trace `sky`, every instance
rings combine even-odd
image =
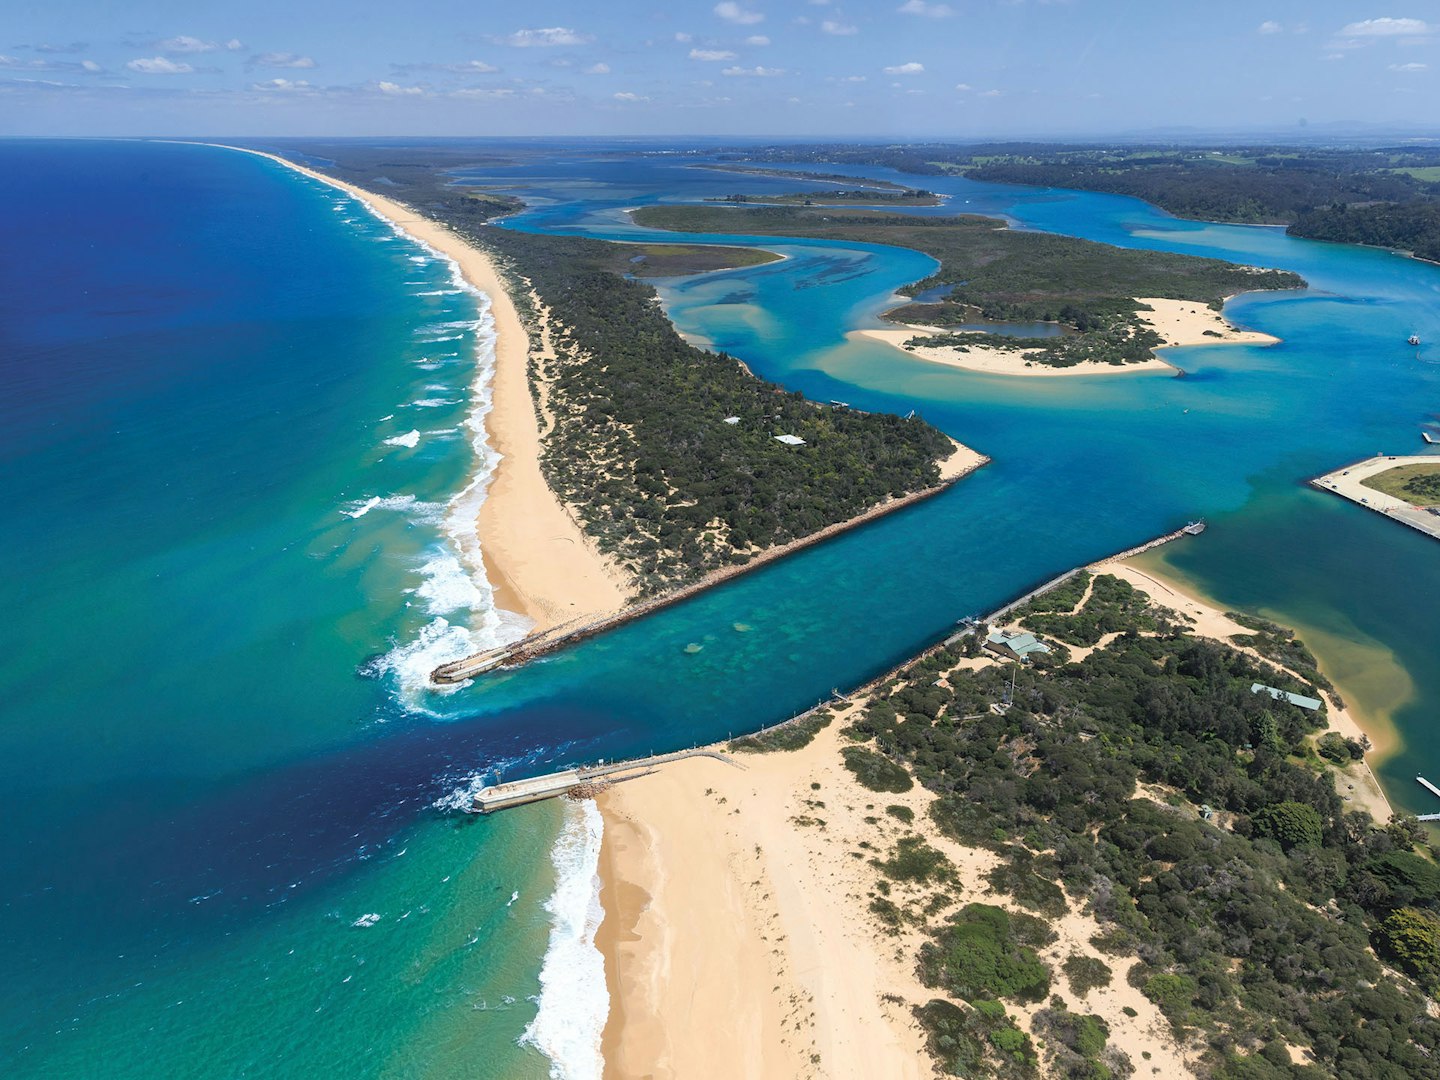
[[[0,135],[713,135],[977,138],[1199,132],[1440,131],[1440,4],[1431,0],[680,0],[542,1],[502,4],[489,0],[248,0],[237,4],[206,0],[7,0],[0,21]]]

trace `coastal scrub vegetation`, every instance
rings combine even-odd
[[[893,500],[937,486],[942,462],[956,450],[954,442],[924,420],[829,407],[755,377],[736,358],[685,343],[660,307],[653,288],[634,278],[639,271],[667,275],[770,261],[771,253],[690,245],[636,245],[522,233],[486,226],[485,221],[523,206],[520,200],[464,184],[464,167],[511,162],[465,154],[451,145],[378,148],[305,141],[282,149],[346,181],[388,192],[496,255],[514,287],[516,302],[536,345],[531,369],[540,384],[543,474],[602,550],[630,575],[639,598],[657,597],[720,570],[743,565],[768,549],[816,534]],[[778,442],[781,434],[804,439],[804,446]]]
[[[1319,697],[1318,688],[1264,659],[1192,634],[1184,621],[1128,592],[1115,578],[1076,576],[1028,606],[1052,621],[1095,602],[1115,635],[1080,661],[1037,666],[965,665],[959,645],[934,650],[875,691],[846,734],[858,742],[845,752],[881,756],[936,795],[928,813],[940,835],[999,856],[988,883],[1006,905],[971,903],[950,914],[920,897],[891,899],[895,919],[924,934],[916,960],[922,981],[944,995],[916,1010],[938,1062],[953,1076],[1032,1075],[1023,1047],[1010,1054],[988,1037],[1007,1002],[1041,1002],[1061,973],[1077,998],[1119,977],[1154,1001],[1179,1040],[1201,1056],[1202,1073],[1219,1078],[1404,1078],[1440,1076],[1440,1026],[1426,999],[1440,987],[1440,873],[1412,818],[1381,827],[1337,792],[1335,771],[1309,748],[1325,717],[1250,691],[1253,681]],[[1107,1055],[1104,1025],[1052,1003],[1029,1026],[1055,1076],[1124,1075],[1126,1062]],[[1091,945],[1116,960],[1073,953],[1052,973],[1039,951],[1053,938],[1046,921],[1080,908],[1101,927]],[[1286,643],[1286,657],[1309,656],[1287,631],[1267,625],[1266,633]]]
[[[552,488],[571,505],[598,546],[632,574],[642,596],[657,595],[862,514],[888,500],[936,486],[941,462],[956,449],[950,439],[922,420],[824,406],[754,376],[736,358],[691,346],[681,338],[657,303],[653,288],[607,270],[616,244],[568,237],[559,238],[491,229],[478,238],[524,281],[520,296],[533,289],[539,303],[526,313],[537,337],[549,338],[553,355],[535,358],[546,398],[542,466]],[[781,433],[805,440],[802,447],[778,442]]]
[[[939,301],[907,304],[886,314],[889,319],[941,327],[986,322],[1055,322],[1072,332],[1057,337],[1028,338],[987,335],[985,345],[1021,350],[1032,361],[1053,366],[1071,366],[1084,360],[1121,364],[1145,361],[1164,340],[1136,317],[1145,308],[1135,297],[1187,300],[1218,307],[1227,296],[1248,290],[1302,288],[1304,281],[1293,273],[1239,266],[1218,260],[1163,252],[1124,249],[1076,238],[1011,230],[996,219],[975,216],[919,217],[876,211],[774,206],[753,207],[651,206],[633,215],[638,224],[680,232],[722,232],[821,238],[900,246],[924,252],[942,264],[934,274],[901,290],[911,296],[945,285],[950,291]],[[927,344],[975,344],[978,337],[974,334],[925,339]]]

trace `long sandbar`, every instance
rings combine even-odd
[[[1088,360],[1063,368],[1027,359],[1026,351],[985,343],[993,337],[977,330],[964,345],[926,344],[926,340],[953,333],[940,326],[906,325],[894,328],[863,329],[851,332],[848,338],[874,340],[901,349],[911,356],[937,364],[992,375],[1043,377],[1126,375],[1160,372],[1177,375],[1178,369],[1156,354],[1137,363],[1115,364]],[[1160,298],[1139,298],[1138,302],[1149,306],[1153,310],[1137,312],[1137,317],[1158,333],[1165,343],[1159,349],[1216,344],[1273,345],[1280,340],[1270,335],[1239,329],[1225,320],[1222,314],[1197,301],[1185,301]]]
[[[625,606],[630,587],[625,575],[600,552],[545,481],[540,468],[540,432],[527,370],[530,342],[504,280],[490,256],[445,226],[394,200],[263,151],[227,145],[223,147],[263,157],[351,195],[409,237],[455,261],[466,282],[488,298],[497,336],[491,407],[484,419],[489,445],[500,457],[479,514],[478,531],[485,569],[499,607],[525,615],[539,631],[576,619],[596,618]]]

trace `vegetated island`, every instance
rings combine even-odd
[[[801,207],[645,206],[633,215],[637,224],[679,232],[728,232],[836,239],[901,246],[927,253],[942,264],[934,274],[901,290],[912,297],[945,286],[949,293],[936,301],[906,304],[885,314],[906,328],[857,332],[905,348],[924,360],[1004,374],[1084,374],[1171,368],[1153,354],[1159,346],[1221,342],[1272,343],[1273,337],[1234,330],[1219,314],[1225,298],[1247,290],[1303,288],[1304,280],[1293,273],[1238,265],[1194,256],[1119,248],[1075,238],[1010,230],[997,219],[976,216],[918,217],[863,210],[836,213]],[[952,326],[1005,323],[1056,323],[1066,332],[1054,337],[1016,337],[995,333],[951,331]]]
[[[827,191],[787,193],[773,195],[740,193],[706,198],[704,202],[732,204],[823,206],[936,206],[942,203],[941,197],[928,190],[907,188],[900,191],[877,190],[856,188]]]
[[[886,166],[917,175],[960,173],[977,180],[1108,192],[1140,198],[1183,218],[1246,224],[1278,224],[1299,237],[1383,247],[1440,262],[1440,148],[1424,145],[1370,147],[1113,145],[1076,146],[1036,143],[1003,143],[968,146],[937,144],[866,147],[821,145],[751,148],[733,154],[754,161],[815,161]]]
[[[1426,997],[1440,987],[1440,876],[1414,817],[1393,817],[1362,760],[1367,745],[1303,644],[1272,623],[1224,614],[1121,562],[1075,576],[1008,616],[1051,646],[1026,664],[986,656],[975,636],[938,646],[837,704],[729,747],[756,752],[744,769],[692,758],[603,793],[601,948],[613,999],[604,1057],[618,1075],[644,1075],[662,1061],[678,1075],[1057,1077],[1195,1076],[1239,1080],[1393,1079],[1440,1075],[1440,1026]]]
[[[653,246],[525,234],[484,225],[508,206],[472,200],[454,183],[453,170],[463,165],[444,152],[426,169],[423,148],[409,148],[403,172],[385,151],[306,143],[284,147],[321,161],[329,176],[283,162],[351,191],[412,235],[457,259],[467,278],[490,298],[498,339],[493,405],[485,421],[491,444],[502,456],[480,515],[481,545],[500,606],[526,614],[549,645],[582,627],[613,623],[686,588],[694,589],[937,491],[988,460],[916,417],[868,413],[816,403],[756,377],[736,358],[693,347],[681,338],[637,272],[659,263],[666,275],[757,261],[746,249],[684,246],[672,254]]]

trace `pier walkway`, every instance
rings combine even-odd
[[[647,775],[657,766],[691,757],[709,757],[739,768],[744,768],[727,755],[714,750],[697,748],[631,760],[577,767],[553,773],[485,787],[475,795],[470,812],[485,813],[571,794],[582,796],[593,795],[606,786]]]
[[[1399,498],[1366,486],[1361,481],[1396,467],[1417,464],[1440,464],[1440,455],[1389,456],[1381,455],[1354,463],[1343,468],[1310,480],[1313,487],[1338,495],[1440,540],[1440,516],[1419,508]]]

